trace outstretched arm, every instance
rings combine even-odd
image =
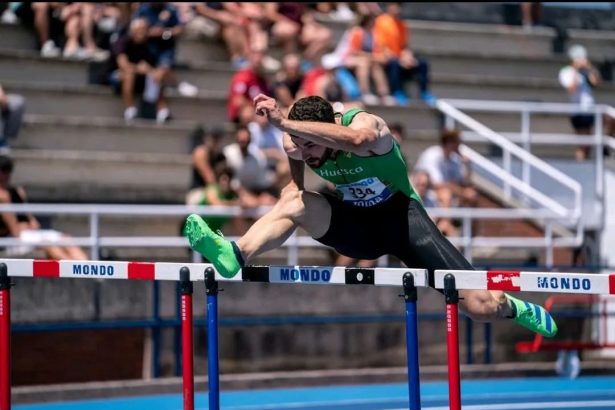
[[[360,155],[379,154],[387,152],[392,147],[391,134],[383,120],[371,114],[363,113],[358,115],[351,125],[347,127],[332,123],[305,121],[297,121],[286,119],[281,112],[274,98],[259,94],[254,100],[257,115],[266,115],[270,123],[286,133],[300,137],[319,145]]]

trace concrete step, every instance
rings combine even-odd
[[[513,58],[509,56],[498,56],[475,51],[447,52],[429,50],[421,54],[429,59],[434,82],[443,76],[460,76],[458,75],[504,77],[511,80],[533,81],[541,79],[554,81],[557,77],[558,71],[565,63],[564,58],[542,57],[525,57]],[[66,85],[85,85],[89,83],[88,70],[97,64],[93,63],[79,62],[59,58],[55,59],[40,58],[34,51],[14,51],[0,50],[0,77],[4,81],[65,84]],[[228,92],[231,77],[235,72],[227,62],[210,62],[203,64],[192,63],[187,66],[181,66],[176,69],[176,75],[179,80],[185,80],[194,84],[202,90],[211,91]]]
[[[191,133],[197,122],[174,121],[169,124],[159,125],[154,122],[145,120],[138,121],[128,124],[122,119],[114,118],[55,116],[32,114],[27,114],[24,119],[22,130],[19,136],[13,143],[13,147],[20,149],[55,150],[78,149],[82,151],[105,151],[110,152],[188,154],[191,149]]]
[[[111,92],[108,87],[98,86],[74,86],[50,84],[37,85],[20,82],[4,82],[7,91],[22,94],[27,100],[27,107],[28,113],[58,116],[64,116],[122,118],[123,112],[121,100]],[[181,97],[170,91],[169,96],[169,103],[174,119],[185,121],[197,121],[201,123],[210,125],[215,124],[223,125],[226,121],[226,92],[201,92],[199,96],[194,98]],[[369,107],[371,111],[378,114],[391,121],[397,121],[405,124],[407,129],[429,129],[437,126],[437,120],[434,110],[419,102],[415,103],[408,107],[391,107],[377,106]]]
[[[96,117],[123,118],[123,109],[120,97],[115,95],[109,87],[57,84],[35,84],[23,82],[4,82],[4,86],[7,91],[22,94],[27,100],[27,109],[29,113],[59,116],[69,115],[92,118]],[[168,94],[173,117],[178,120],[197,121],[204,123],[218,123],[226,119],[226,93],[217,92],[201,92],[200,96],[192,98],[181,97],[171,90]]]
[[[586,48],[590,59],[598,61],[604,59],[613,60],[615,53],[615,33],[611,31],[585,30],[575,29],[569,29],[567,33],[569,34],[568,44],[578,44],[582,45]]]
[[[408,20],[411,46],[418,50],[429,48],[445,51],[468,50],[480,50],[484,53],[491,53],[500,55],[504,54],[512,56],[548,56],[552,54],[552,42],[556,36],[553,29],[544,27],[538,27],[529,33],[518,27],[494,24],[481,24],[438,22],[415,20]]]
[[[461,98],[483,100],[506,100],[552,102],[569,102],[569,98],[567,93],[556,79],[518,79],[484,74],[486,75],[433,75],[432,90],[438,97],[447,98]],[[615,84],[605,82],[594,90],[594,95],[597,101],[606,103],[615,100]]]
[[[16,163],[13,184],[25,186],[32,202],[93,202],[112,203],[117,202],[182,203],[190,181],[190,159],[189,155],[169,154],[148,154],[47,150],[13,150],[12,155]]]

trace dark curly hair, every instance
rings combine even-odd
[[[291,120],[324,122],[331,123],[335,123],[335,114],[332,105],[324,99],[318,96],[309,96],[300,99],[294,104],[288,114],[288,118]]]

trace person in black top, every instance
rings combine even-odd
[[[40,239],[65,238],[68,236],[56,231],[50,230],[42,230],[39,222],[32,214],[17,214],[10,212],[4,212],[0,214],[0,236],[6,237],[10,236],[26,240],[26,236],[32,239],[38,238]],[[26,203],[27,201],[25,190],[21,187],[16,187],[9,184],[13,169],[13,162],[11,158],[4,155],[0,155],[0,203],[5,204],[13,204]],[[42,247],[48,258],[60,260],[86,260],[89,258],[82,249],[76,246],[52,246]]]
[[[131,22],[128,34],[120,39],[113,45],[112,50],[115,60],[118,69],[111,74],[111,84],[120,89],[124,105],[124,119],[131,120],[137,116],[134,94],[144,92],[147,76],[156,74],[156,56],[152,51],[149,44],[147,35],[148,25],[147,21],[143,19],[136,19]]]

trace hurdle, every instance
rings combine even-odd
[[[246,266],[232,278],[223,278],[210,264],[200,263],[124,262],[116,261],[90,261],[14,259],[0,259],[0,410],[9,410],[11,405],[10,354],[10,277],[148,280],[163,280],[179,282],[181,298],[183,410],[194,410],[193,333],[193,319],[192,304],[193,282],[204,282],[207,299],[207,317],[208,397],[210,410],[220,410],[220,398],[218,342],[218,314],[217,303],[219,282],[253,282],[287,284],[347,285],[389,286],[402,288],[405,307],[408,383],[408,403],[411,410],[421,409],[420,392],[417,311],[417,287],[427,287],[427,271],[423,269],[379,268],[356,268],[325,266]]]
[[[258,282],[282,284],[351,285],[393,286],[402,288],[405,307],[409,410],[421,409],[418,345],[417,305],[417,287],[428,287],[427,271],[423,269],[330,267],[324,266],[246,266],[232,278],[223,278],[210,264],[149,262],[61,261],[22,259],[0,259],[0,410],[9,410],[11,405],[10,354],[10,277],[73,278],[176,281],[180,284],[181,302],[183,403],[185,410],[194,410],[193,331],[193,317],[192,306],[193,282],[204,282],[207,297],[208,367],[209,410],[220,410],[220,396],[218,348],[218,314],[217,303],[219,282]],[[458,310],[459,291],[468,289],[533,292],[590,294],[615,294],[615,274],[601,274],[513,271],[435,270],[435,288],[443,290],[446,306],[449,395],[449,409],[461,410]]]

